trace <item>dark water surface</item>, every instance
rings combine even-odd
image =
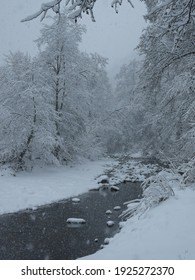
[[[77,197],[81,199],[79,203],[73,203],[71,199],[64,200],[56,203],[40,207],[35,210],[29,209],[15,213],[0,216],[0,259],[4,259],[23,260],[27,259],[31,260],[46,259],[60,260],[76,259],[83,256],[91,254],[99,250],[106,237],[111,237],[119,231],[119,216],[126,207],[122,204],[126,201],[137,198],[141,196],[141,188],[138,183],[124,183],[117,186],[121,189],[117,192],[111,192],[110,190],[92,191]],[[69,218],[81,218],[86,220],[85,224],[78,227],[72,227],[65,222]],[[114,226],[108,228],[107,223],[108,220],[114,221]],[[113,209],[116,206],[121,206],[121,210],[117,211]],[[109,215],[104,212],[110,209],[113,213]]]

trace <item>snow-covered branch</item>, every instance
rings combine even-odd
[[[38,17],[42,14],[41,21],[44,19],[48,11],[52,9],[55,13],[59,13],[60,9],[60,3],[63,1],[61,0],[54,0],[52,1],[47,3],[43,3],[41,6],[40,10],[34,14],[27,17],[20,21],[23,22],[30,21]]]
[[[85,13],[90,15],[93,22],[95,19],[93,12],[93,9],[96,2],[96,0],[65,0],[65,4],[68,8],[70,12],[69,17],[77,21],[77,18],[82,17],[82,13]],[[46,15],[49,10],[53,10],[56,14],[60,12],[60,4],[64,1],[62,0],[54,0],[52,1],[47,3],[43,3],[39,11],[27,17],[20,21],[23,22],[30,21],[42,15],[41,18],[41,22],[45,17]],[[113,0],[111,3],[111,7],[113,7],[118,14],[118,5],[121,5],[123,0]],[[132,7],[134,7],[132,2],[131,0],[127,0],[128,4],[129,2]]]

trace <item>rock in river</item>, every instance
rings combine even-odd
[[[68,218],[66,222],[69,224],[85,224],[86,222],[84,219],[80,218]]]
[[[112,227],[114,224],[114,222],[110,220],[111,221],[107,221],[107,225],[108,227]]]

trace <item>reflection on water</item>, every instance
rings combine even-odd
[[[119,231],[118,223],[121,221],[118,217],[125,208],[123,202],[140,197],[141,193],[141,189],[137,183],[119,184],[120,191],[116,192],[112,192],[108,190],[94,191],[94,190],[79,196],[80,202],[75,203],[72,199],[65,200],[41,207],[35,210],[27,210],[12,214],[9,214],[0,216],[0,259],[54,259],[58,260],[63,259],[75,259],[95,252],[101,248],[105,238],[111,237]],[[67,224],[66,222],[69,217],[81,218],[85,220],[86,224]],[[107,226],[108,219],[114,222],[112,227]],[[120,209],[114,210],[115,206],[120,206]]]

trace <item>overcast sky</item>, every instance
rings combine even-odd
[[[109,58],[109,64],[108,69],[110,73],[114,74],[119,70],[121,65],[136,56],[134,49],[138,43],[143,29],[146,24],[143,18],[145,11],[145,7],[140,1],[136,0],[133,1],[135,6],[134,10],[125,0],[119,10],[119,14],[116,14],[114,10],[110,6],[111,0],[98,0],[95,6],[94,14],[95,12],[96,23],[92,22],[88,16],[84,16],[80,22],[86,25],[88,30],[86,35],[84,35],[81,49],[90,53],[93,52],[97,52],[102,55]],[[41,27],[40,18],[27,23],[21,23],[20,20],[33,13],[38,11],[42,2],[47,2],[47,0],[10,0],[4,2],[3,6],[1,6],[0,13],[1,24],[0,27],[0,64],[2,64],[4,55],[11,51],[21,50],[35,56],[37,50],[36,46],[33,42],[39,35],[39,31]]]

